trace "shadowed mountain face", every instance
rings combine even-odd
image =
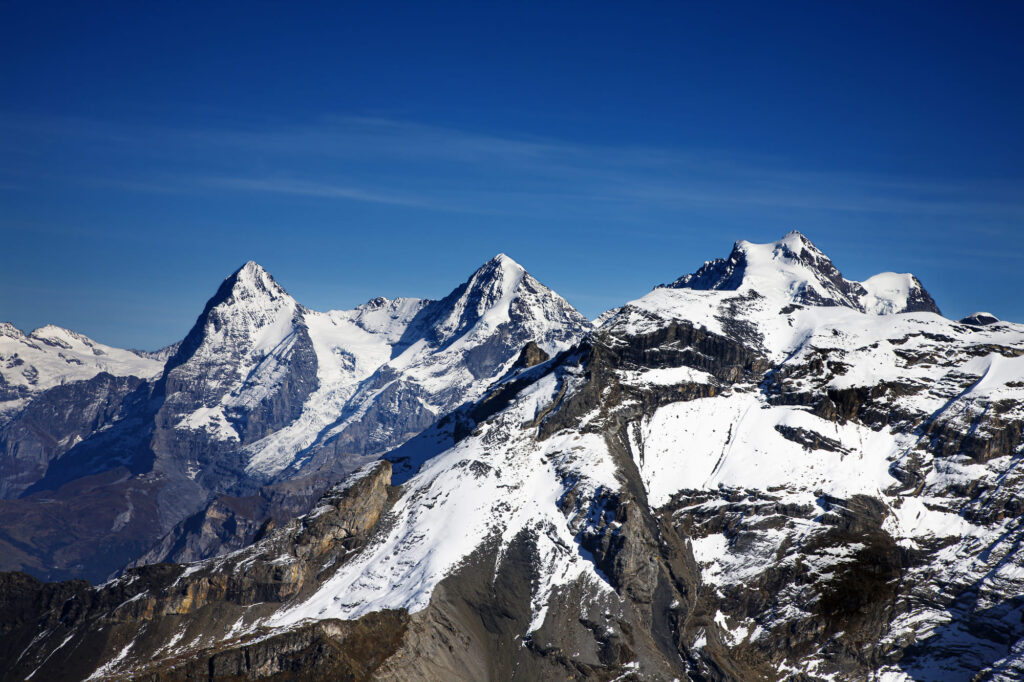
[[[503,254],[491,260],[443,301],[376,299],[354,310],[319,313],[302,307],[259,265],[249,262],[223,282],[183,341],[161,362],[148,356],[106,348],[70,332],[37,331],[27,336],[10,327],[10,386],[25,386],[11,393],[9,420],[0,426],[0,457],[6,501],[0,501],[0,546],[8,550],[1,568],[26,570],[45,578],[83,577],[99,581],[130,561],[193,560],[245,544],[270,517],[288,518],[306,510],[331,483],[430,426],[438,416],[481,393],[531,341],[554,353],[576,341],[590,326],[587,320]],[[64,355],[95,350],[114,359],[64,370]],[[215,530],[197,519],[222,517],[231,510]],[[34,361],[31,373],[15,363],[24,355]],[[33,386],[24,377],[38,375],[37,365],[44,370]],[[135,374],[112,376],[104,368]]]
[[[10,615],[0,640],[9,678],[170,680],[303,675],[311,679],[650,679],[654,680],[1019,679],[1024,672],[1020,595],[1024,592],[1020,461],[1024,448],[1024,327],[992,319],[947,320],[931,309],[903,312],[928,296],[911,276],[879,275],[854,288],[806,238],[792,233],[773,245],[738,244],[732,258],[626,304],[568,345],[536,332],[481,386],[467,365],[445,376],[437,368],[492,340],[507,324],[559,319],[561,306],[516,269],[493,260],[443,303],[380,303],[330,319],[387,336],[380,366],[359,370],[368,346],[347,365],[366,374],[351,396],[383,395],[389,386],[420,386],[404,400],[446,394],[442,379],[466,382],[465,398],[395,447],[368,458],[321,497],[307,476],[271,482],[249,496],[223,494],[164,538],[163,554],[200,556],[214,545],[234,551],[195,564],[138,567],[106,585],[44,584],[17,573],[0,581],[0,608]],[[327,421],[296,461],[336,476],[328,448],[361,423],[343,415]],[[510,296],[548,308],[543,318],[503,305]],[[273,470],[256,440],[245,447],[264,472]],[[304,317],[316,351],[318,322]],[[314,395],[335,380],[323,371]],[[412,325],[425,331],[410,343]]]

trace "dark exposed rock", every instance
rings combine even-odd
[[[1002,420],[995,414],[984,412],[970,422],[966,432],[961,424],[940,419],[929,422],[922,430],[930,451],[944,457],[951,457],[955,455],[964,455],[979,463],[1016,453],[1024,443],[1024,424],[1017,420]]]
[[[812,431],[796,427],[791,427],[783,425],[775,425],[775,430],[789,440],[800,444],[809,450],[813,449],[826,450],[833,452],[845,452],[846,450],[839,442]]]
[[[913,284],[905,306],[901,312],[929,312],[941,315],[941,312],[937,304],[915,275],[912,279]]]
[[[987,313],[982,312],[978,312],[967,316],[959,320],[961,323],[978,327],[990,325],[999,322],[998,318]]]
[[[334,680],[360,682],[373,679],[381,664],[394,654],[406,631],[407,616],[403,612],[381,611],[352,622],[326,620],[277,636],[244,639],[176,659],[165,659],[124,676],[113,675],[110,679],[140,680],[147,682],[169,682],[203,680]]]
[[[550,356],[534,342],[530,340],[523,348],[519,356],[513,366],[513,368],[528,368],[549,360]]]

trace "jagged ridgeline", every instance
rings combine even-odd
[[[248,264],[225,281],[182,344],[156,355],[117,351],[52,327],[29,334],[3,328],[3,556],[11,572],[0,577],[0,654],[6,679],[277,679],[1010,680],[1024,677],[1024,557],[1020,556],[1023,481],[1017,467],[1024,447],[1024,327],[981,312],[958,321],[946,320],[917,277],[889,272],[854,283],[799,232],[772,244],[737,243],[732,253],[589,322],[504,255],[494,258],[442,301],[376,299],[354,310],[317,313],[300,306],[258,265]],[[135,566],[105,584],[39,582],[38,578],[103,576],[130,562]]]

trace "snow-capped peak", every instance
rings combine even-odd
[[[525,343],[527,339],[536,340],[548,353],[590,326],[589,322],[559,295],[535,279],[518,262],[501,252],[476,270],[469,279],[441,300],[430,304],[422,313],[425,326],[413,325],[411,333],[425,339],[433,346],[447,346],[472,339],[479,340],[494,333],[510,322],[517,331],[509,343]]]
[[[441,345],[460,337],[479,325],[495,328],[509,319],[509,308],[523,279],[527,273],[523,267],[504,254],[498,254],[475,271],[466,282],[440,301],[435,304],[430,329],[433,342]]]
[[[738,240],[734,246],[745,251],[770,248],[773,260],[802,260],[823,259],[830,264],[832,263],[823,252],[819,249],[804,235],[800,231],[792,230],[775,242],[767,244],[755,244],[746,240]],[[803,255],[806,250],[808,255]]]
[[[0,325],[0,336],[2,336],[17,339],[21,339],[26,335],[12,323],[8,322],[2,322]]]
[[[526,272],[525,268],[504,253],[499,253],[481,266],[471,277],[469,283],[469,288],[482,287],[505,290],[516,285]]]
[[[250,260],[226,278],[207,302],[203,311],[181,345],[171,365],[176,366],[192,355],[213,336],[229,338],[237,345],[248,345],[257,342],[257,337],[273,322],[289,318],[299,308],[298,304],[262,266]],[[284,316],[277,314],[286,308]]]
[[[97,344],[87,337],[83,335],[53,324],[48,324],[34,330],[28,334],[29,338],[41,341],[52,346],[57,346],[68,349],[76,345],[83,345],[89,347],[93,347]]]
[[[913,274],[885,272],[873,276],[861,283],[867,293],[859,299],[866,313],[885,314],[922,311],[939,312],[934,302],[924,289],[922,284]]]
[[[165,373],[169,394],[168,403],[174,410],[199,408],[179,421],[176,425],[190,429],[211,428],[223,438],[235,438],[233,431],[226,426],[224,409],[237,402],[257,402],[270,392],[266,387],[278,379],[275,373],[283,370],[299,329],[305,327],[302,318],[304,310],[258,263],[250,261],[224,280],[167,366]],[[252,390],[242,390],[251,384],[256,387]]]
[[[485,263],[473,273],[468,283],[468,288],[478,290],[485,289],[498,293],[504,294],[515,287],[526,273],[525,268],[504,253],[499,253]]]
[[[525,268],[506,254],[502,252],[495,255],[485,266],[491,264],[495,264],[503,268],[517,269],[520,271],[525,271]]]
[[[757,244],[743,240],[736,242],[728,258],[709,261],[694,273],[679,278],[667,287],[701,290],[723,290],[752,291],[762,296],[807,305],[842,306],[873,314],[888,314],[925,311],[939,313],[934,301],[917,278],[909,274],[881,273],[862,283],[845,279],[829,258],[799,231],[791,231],[776,242]]]
[[[280,297],[291,298],[287,293],[262,266],[255,262],[250,260],[225,280],[225,285],[230,285],[231,294],[238,300],[267,296],[272,301]]]
[[[226,329],[236,342],[245,338],[255,342],[269,326],[280,326],[289,321],[299,305],[265,269],[254,261],[250,261],[226,278],[209,302],[196,324],[207,332],[218,334]]]

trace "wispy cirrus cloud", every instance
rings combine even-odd
[[[22,164],[0,170],[0,186],[30,188],[34,178],[54,178],[53,164],[31,163],[53,153],[53,139],[62,142],[71,161],[62,176],[65,181],[132,192],[165,193],[243,192],[297,196],[322,201],[351,201],[441,211],[520,215],[554,212],[584,214],[637,211],[652,207],[669,212],[700,210],[756,211],[765,208],[790,212],[880,214],[939,217],[1002,223],[1024,219],[1024,184],[1013,178],[1004,181],[924,178],[838,170],[807,172],[779,158],[710,150],[684,150],[633,145],[590,144],[525,135],[497,135],[384,118],[344,116],[325,117],[303,125],[250,124],[243,126],[191,128],[115,125],[93,120],[54,117],[35,119],[0,114],[0,147],[16,153]],[[99,149],[115,150],[92,165]]]
[[[340,199],[409,207],[428,208],[438,208],[422,198],[414,196],[405,196],[395,193],[375,191],[348,185],[311,181],[268,177],[260,178],[230,177],[211,177],[200,180],[201,184],[214,188],[247,192],[285,194],[330,199]]]

